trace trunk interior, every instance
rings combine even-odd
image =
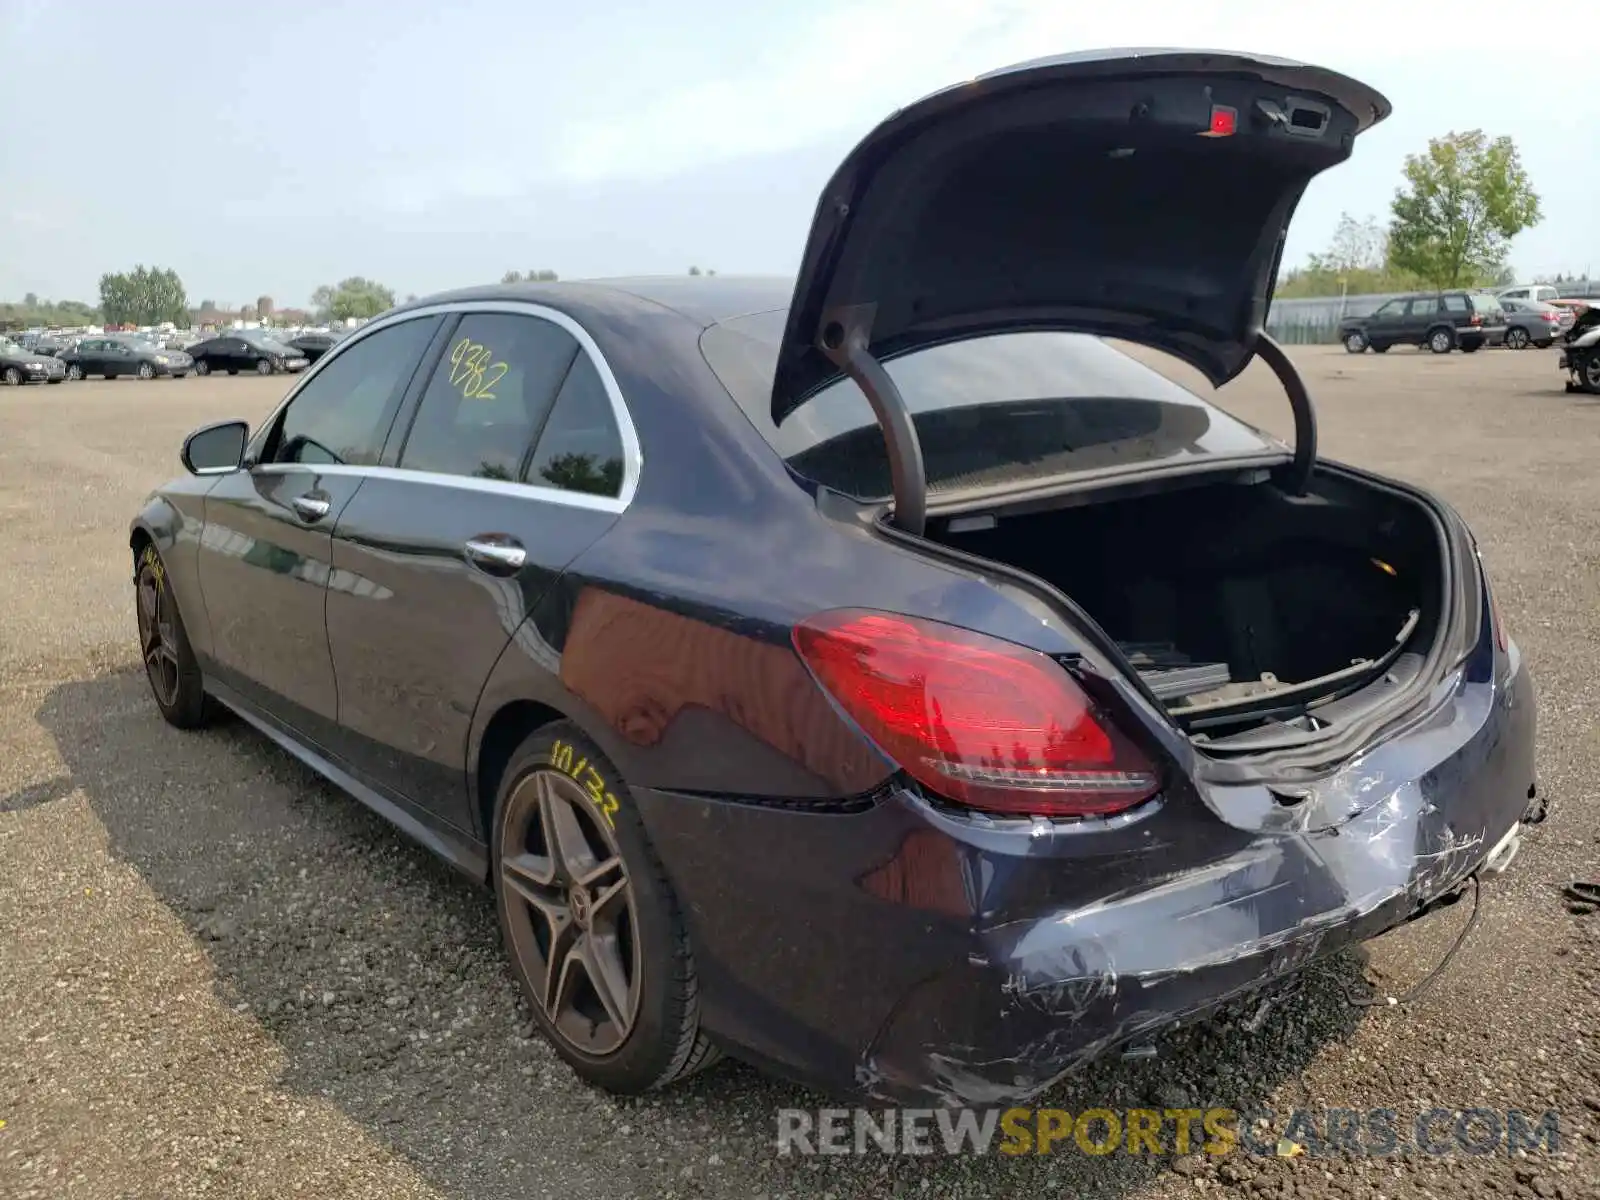
[[[1391,683],[1419,669],[1439,629],[1443,605],[1441,546],[1429,513],[1416,501],[1320,471],[1305,497],[1291,497],[1269,482],[1229,482],[1104,502],[1078,496],[1070,507],[1013,516],[971,513],[929,522],[931,540],[1025,570],[1058,587],[1101,625],[1179,722],[1200,740],[1266,732],[1263,726],[1321,729],[1316,714],[1380,679]]]

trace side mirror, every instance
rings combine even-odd
[[[191,433],[184,441],[180,456],[184,467],[194,475],[203,476],[227,474],[239,469],[249,434],[249,425],[241,420],[231,420],[202,427]]]

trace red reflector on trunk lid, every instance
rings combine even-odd
[[[884,753],[933,792],[972,807],[1005,814],[1068,817],[1107,815],[1136,806],[1160,789],[1155,766],[1104,715],[1067,671],[1038,651],[936,621],[868,610],[834,610],[811,617],[794,628],[793,645],[816,679]]]

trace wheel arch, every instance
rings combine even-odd
[[[478,740],[475,761],[471,768],[474,807],[481,822],[481,830],[486,846],[492,839],[495,803],[501,780],[518,746],[540,729],[558,722],[572,720],[568,715],[546,703],[525,698],[506,701],[489,717]]]

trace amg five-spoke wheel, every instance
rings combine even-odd
[[[638,1009],[640,983],[635,900],[626,865],[599,809],[575,779],[551,767],[526,774],[509,799],[508,823],[500,857],[500,884],[515,901],[508,913],[508,925],[521,959],[526,963],[546,1020],[567,1042],[587,1055],[602,1056],[615,1052],[632,1030]]]
[[[181,673],[172,620],[171,602],[161,573],[157,570],[141,570],[137,585],[140,646],[145,668],[158,703],[164,708],[177,704]]]
[[[614,1092],[633,1095],[659,1087],[717,1061],[717,1050],[699,1030],[699,989],[687,928],[676,898],[620,772],[577,725],[562,720],[533,731],[509,757],[496,790],[492,858],[497,905],[505,947],[536,1023],[562,1058],[586,1081]]]

